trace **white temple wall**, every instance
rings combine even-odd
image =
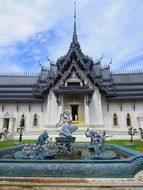
[[[30,112],[33,113],[37,113],[41,112],[41,104],[39,103],[32,103],[31,106]]]
[[[19,108],[18,112],[23,113],[23,114],[29,112],[29,104],[27,103],[21,103],[19,104]]]
[[[110,129],[111,124],[110,126],[110,120],[107,118],[110,117],[109,112],[107,110],[107,100],[106,102],[105,98],[102,97],[101,102],[102,107],[103,121],[104,127],[106,130]]]
[[[135,104],[131,101],[114,101],[107,102],[103,96],[101,100],[101,98],[98,89],[96,89],[91,101],[89,105],[89,126],[93,128],[97,128],[99,130],[106,130],[114,133],[115,134],[119,134],[124,133],[119,137],[125,138],[125,134],[127,138],[129,137],[127,133],[129,126],[127,126],[127,115],[129,112],[131,119],[131,126],[137,129],[141,126],[143,129],[143,101],[136,101]],[[20,121],[23,113],[25,117],[26,128],[26,132],[31,131],[31,136],[35,130],[35,132],[44,130],[46,127],[47,131],[51,126],[56,124],[59,120],[59,108],[55,97],[53,93],[51,93],[49,99],[49,109],[48,106],[48,98],[44,104],[42,109],[41,107],[41,103],[31,103],[30,108],[28,103],[20,103],[17,111],[17,103],[6,103],[4,111],[0,110],[0,131],[2,130],[4,119],[8,114],[9,120],[9,128],[10,132],[16,132],[17,127],[19,127]],[[84,97],[78,100],[80,108],[81,116],[84,116]],[[62,109],[64,110],[68,108],[64,105],[70,105],[72,100],[64,99],[64,103]],[[115,112],[117,115],[118,121],[118,125],[116,126],[113,125],[113,118]],[[34,114],[37,114],[38,118],[38,122],[37,126],[33,126],[33,122]],[[118,136],[114,135],[115,138],[118,138]],[[139,139],[139,132],[137,136]],[[48,108],[50,112],[48,114]]]
[[[4,110],[4,112],[12,113],[16,112],[16,104],[14,103],[5,103]]]
[[[141,101],[135,102],[135,104],[134,106],[132,101],[125,101],[121,103],[122,102],[117,101],[111,102],[112,101],[108,102],[107,101],[103,99],[102,102],[102,106],[104,122],[105,128],[111,130],[120,130],[127,131],[129,127],[128,125],[127,127],[127,114],[129,114],[131,119],[131,126],[138,129],[140,127],[142,127],[143,129],[143,101]],[[116,126],[113,125],[113,121],[114,113],[116,113],[118,121],[118,125]]]
[[[12,132],[16,131],[16,130],[19,126],[22,114],[24,114],[25,117],[26,131],[30,130],[41,129],[43,125],[43,121],[42,116],[43,118],[43,113],[41,111],[41,103],[31,103],[29,109],[29,104],[27,103],[19,103],[18,108],[16,103],[6,103],[5,106],[4,111],[1,110],[0,117],[1,117],[0,122],[0,131],[2,131],[4,120],[4,118],[9,118],[9,131]],[[38,119],[38,123],[36,127],[32,125],[34,124],[33,123],[34,115],[37,114]]]

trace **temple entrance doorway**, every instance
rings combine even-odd
[[[73,121],[77,121],[78,119],[78,105],[71,105],[71,111],[72,119]]]
[[[6,128],[8,131],[9,127],[9,118],[4,118],[3,128]]]

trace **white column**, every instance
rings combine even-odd
[[[4,118],[0,118],[0,132],[1,132],[3,128]]]
[[[63,111],[63,95],[59,95],[61,96],[60,99],[60,104],[58,106],[58,118],[60,118],[60,116]]]
[[[51,117],[50,111],[50,107],[51,99],[51,95],[49,95],[51,94],[47,95],[47,124],[50,124],[50,115]]]
[[[43,125],[43,120],[44,120],[43,116],[43,112],[42,112],[38,114],[38,119],[37,123],[38,121],[37,125],[38,129],[42,129]]]
[[[98,101],[98,115],[100,123],[103,124],[103,116],[102,112],[101,99],[101,94],[99,94],[97,95]]]
[[[11,134],[14,130],[14,118],[10,118],[9,121],[9,125],[8,130]]]
[[[120,113],[117,113],[118,115],[117,114],[119,126],[122,130],[126,130],[126,118],[123,111],[122,113],[118,114]]]
[[[45,109],[44,111],[45,102],[44,100],[43,104],[42,102],[40,106],[41,106],[41,113],[39,110],[38,121],[38,125],[39,129],[45,128],[44,127],[44,117]]]
[[[89,124],[89,105],[87,103],[87,97],[88,99],[87,95],[84,95],[84,101],[85,115],[85,124]]]

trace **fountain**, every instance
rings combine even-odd
[[[108,145],[104,142],[108,136],[106,131],[95,131],[88,128],[85,133],[85,137],[90,138],[90,143],[75,143],[76,139],[72,134],[79,128],[76,126],[72,126],[71,121],[71,116],[69,111],[66,111],[61,114],[59,123],[56,126],[58,133],[58,137],[55,137],[55,141],[51,142],[47,131],[43,132],[39,137],[35,145],[30,145],[30,144],[18,146],[6,149],[0,150],[0,176],[7,177],[63,177],[72,178],[70,177],[79,178],[133,178],[139,171],[143,170],[143,154],[139,152],[131,150],[127,148],[115,145]]]
[[[13,156],[16,159],[32,159],[37,160],[50,159],[54,158],[55,154],[55,153],[49,150],[50,146],[50,145],[47,140],[49,137],[48,133],[45,131],[44,133],[40,135],[36,143],[36,145],[32,145],[26,144],[28,145],[24,146],[22,150],[20,151],[15,152]],[[47,141],[46,143],[44,142]]]

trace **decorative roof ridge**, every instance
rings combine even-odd
[[[41,69],[41,71],[49,71],[50,70],[48,66],[42,66]],[[50,65],[51,65],[51,64],[50,63]],[[39,73],[38,72],[38,74],[39,74]]]
[[[108,64],[103,64],[105,65],[101,65],[101,69],[104,70],[111,68],[110,67],[110,65]]]
[[[96,58],[94,62],[94,65],[101,64],[101,60],[103,59],[104,55],[102,52],[102,56],[100,58]]]
[[[142,69],[139,69],[135,70],[119,70],[121,71],[115,70],[111,71],[111,74],[115,75],[118,74],[122,74],[120,75],[125,74],[143,74],[143,70]]]
[[[0,77],[7,76],[11,77],[15,77],[19,76],[24,77],[22,76],[27,77],[32,76],[33,77],[38,76],[39,73],[35,73],[21,72],[17,73],[11,72],[13,73],[0,73]]]
[[[101,69],[104,70],[109,69],[112,62],[112,57],[110,61],[110,62],[106,64],[102,65],[101,64]],[[104,57],[100,58],[101,61],[102,58]]]

